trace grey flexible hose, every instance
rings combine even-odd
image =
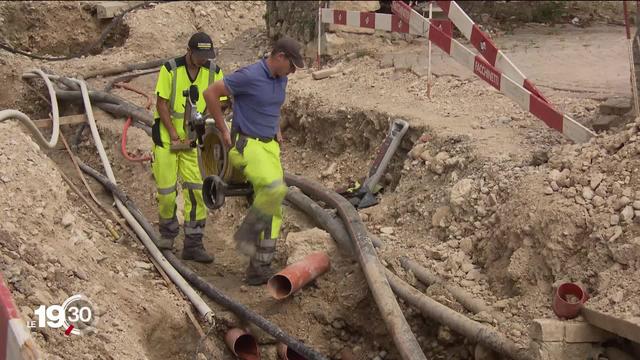
[[[33,76],[40,76],[44,80],[50,96],[52,109],[52,122],[53,120],[51,140],[47,141],[35,124],[27,115],[17,110],[4,110],[0,111],[0,122],[10,119],[16,119],[23,123],[31,132],[39,144],[44,147],[50,149],[54,148],[58,141],[59,135],[59,113],[57,100],[53,86],[47,74],[38,69],[32,69],[27,73]]]
[[[145,246],[154,258],[176,285],[190,300],[204,319],[210,323],[213,321],[212,310],[200,296],[174,268],[169,263],[144,230],[129,211],[118,198],[114,198],[118,209],[142,241]],[[92,135],[108,179],[116,185],[116,180],[102,143],[94,118],[86,84],[86,82],[71,78],[70,80],[80,85],[84,105]]]
[[[129,224],[153,257],[169,277],[191,302],[206,322],[213,323],[212,310],[200,296],[174,268],[169,263],[144,230],[124,205],[115,197],[116,205]],[[88,90],[85,82],[75,79],[68,79],[68,81],[78,86],[81,92],[89,126],[100,158],[106,173],[110,181],[116,183],[114,175],[99,135],[92,109]],[[58,109],[56,95],[54,88],[50,81],[60,79],[59,76],[46,74],[40,70],[34,69],[24,74],[22,78],[31,78],[37,75],[43,76],[52,100],[52,106],[54,121],[55,146],[59,132]],[[44,139],[31,120],[24,114],[15,110],[5,110],[0,112],[0,121],[7,118],[16,118],[28,125],[30,129],[40,136],[35,135],[39,142],[44,142],[48,148],[49,146]]]

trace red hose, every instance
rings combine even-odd
[[[130,126],[132,122],[132,118],[128,117],[123,129],[121,144],[121,151],[124,157],[128,160],[134,162],[138,162],[151,161],[151,155],[146,155],[138,157],[134,157],[130,155],[126,149],[127,139],[127,133]]]
[[[128,117],[123,128],[121,143],[121,151],[124,157],[128,160],[134,162],[142,162],[151,160],[151,155],[145,155],[138,157],[134,157],[128,153],[126,149],[127,141],[127,136],[128,130],[132,122],[132,118]],[[140,90],[134,88],[126,84],[122,83],[117,83],[113,86],[126,89],[137,93],[144,96],[147,100],[146,109],[150,109],[152,102],[151,98],[146,94]]]

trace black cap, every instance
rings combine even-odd
[[[297,68],[304,68],[304,62],[300,52],[301,45],[296,41],[289,37],[282,37],[274,44],[273,48],[273,52],[276,53],[282,52],[290,59]]]
[[[188,47],[192,50],[193,54],[197,56],[202,58],[211,59],[215,58],[215,51],[213,45],[212,39],[205,32],[199,32],[192,35],[188,43]]]

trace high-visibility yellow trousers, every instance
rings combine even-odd
[[[153,149],[154,159],[152,165],[152,169],[157,188],[157,195],[159,214],[159,229],[162,236],[171,239],[175,238],[180,230],[176,215],[176,204],[178,175],[180,176],[184,202],[184,223],[185,245],[194,241],[201,241],[205,228],[207,212],[202,196],[202,178],[198,163],[198,157],[196,148],[191,150],[172,152],[167,144],[163,147],[154,144]]]
[[[287,192],[287,188],[284,179],[284,175],[280,160],[280,145],[276,140],[266,141],[248,137],[235,133],[235,144],[229,152],[229,159],[232,166],[236,169],[240,170],[253,187],[254,195],[251,211],[255,211],[262,217],[267,219],[268,225],[260,238],[260,242],[257,246],[256,260],[265,263],[270,263],[275,253],[275,241],[279,237],[283,214],[282,209],[282,203]]]

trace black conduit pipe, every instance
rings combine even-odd
[[[338,248],[350,256],[355,257],[355,253],[354,246],[345,227],[340,219],[335,217],[302,192],[297,187],[290,187],[285,199],[294,205],[309,216],[318,226],[331,234],[334,239],[338,244]],[[382,248],[382,242],[372,234],[368,233],[375,248]]]
[[[515,360],[533,360],[532,355],[525,349],[519,349],[516,344],[491,327],[484,325],[454,311],[446,306],[439,303],[420,292],[385,268],[385,274],[389,283],[396,295],[421,311],[425,317],[429,318],[449,327],[456,332],[499,353],[506,355]],[[339,247],[349,247],[345,251],[353,248],[344,225],[341,221],[335,219],[325,210],[308,197],[295,188],[290,188],[286,198],[302,210],[334,238]]]
[[[427,359],[419,345],[397,301],[386,277],[384,268],[378,258],[366,228],[362,222],[358,213],[350,202],[343,197],[333,191],[326,190],[322,185],[314,181],[291,174],[285,174],[285,180],[288,186],[295,186],[301,189],[304,193],[337,209],[342,219],[356,250],[357,258],[361,266],[371,292],[384,322],[403,360],[423,360]]]
[[[255,324],[263,330],[278,340],[288,345],[288,347],[309,360],[329,360],[315,350],[309,348],[300,341],[293,338],[287,334],[279,327],[251,310],[243,305],[235,301],[221,292],[195,273],[185,265],[169,250],[161,251],[165,257],[180,274],[198,289],[204,293],[215,302],[228,309],[242,319]],[[148,234],[153,241],[157,242],[159,237],[153,226],[149,223],[131,199],[114,184],[96,170],[79,161],[80,168],[94,178],[110,191],[123,203]]]

